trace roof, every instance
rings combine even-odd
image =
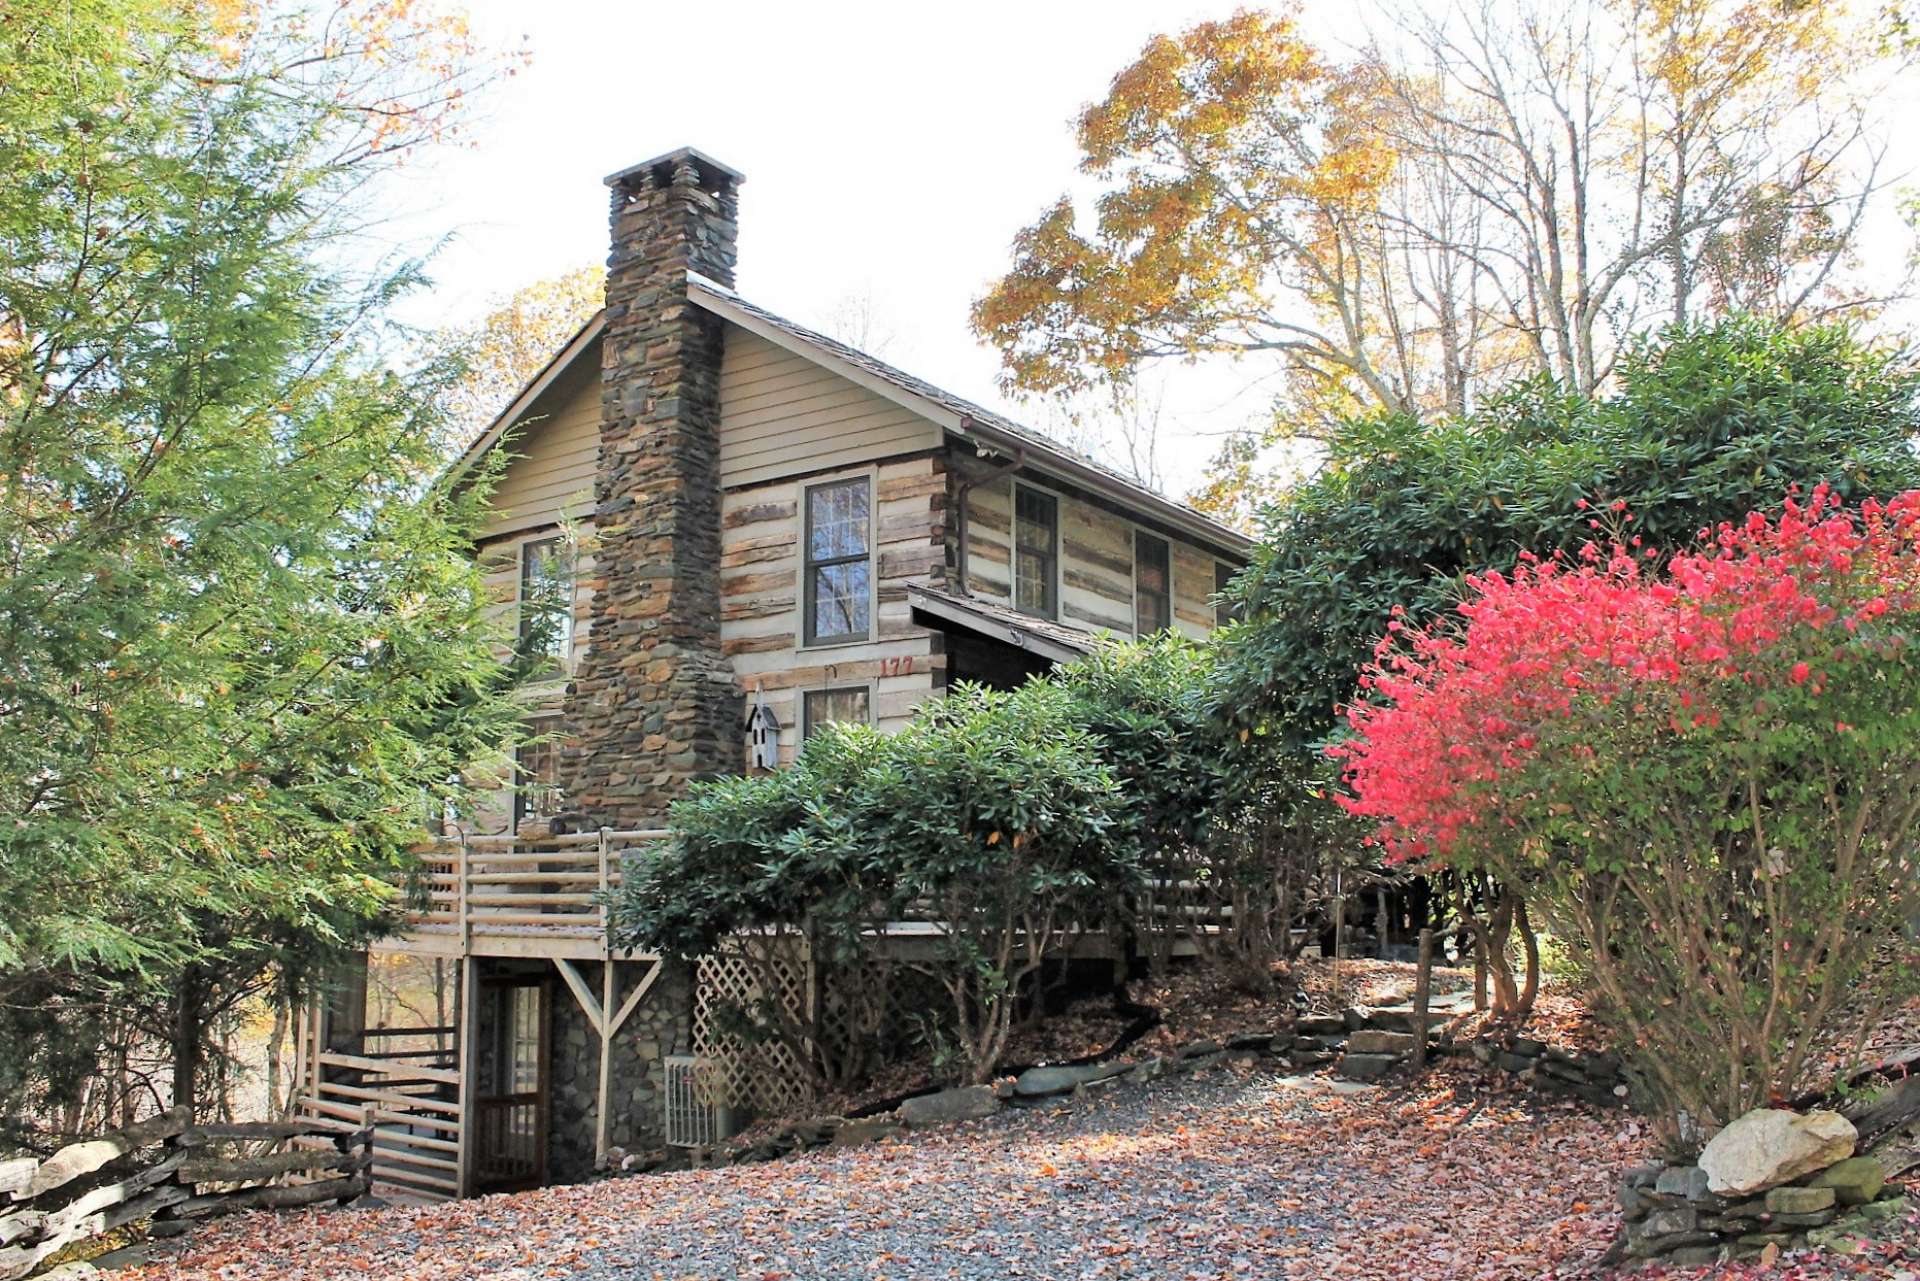
[[[1092,652],[1102,642],[1100,637],[1053,621],[1022,613],[1013,608],[973,597],[964,597],[918,583],[908,585],[907,596],[911,609],[983,636],[1028,651],[1055,662],[1068,662]]]
[[[997,452],[1012,455],[1034,470],[1122,500],[1200,543],[1244,557],[1252,551],[1253,539],[1029,428],[886,363],[866,353],[754,304],[730,289],[694,273],[688,273],[688,296],[693,303],[817,364],[821,364],[863,386]],[[605,321],[604,309],[579,330],[455,462],[448,475],[457,478],[493,447],[549,386],[559,379],[602,333]]]
[[[688,274],[690,300],[789,350],[825,364],[882,395],[922,412],[955,432],[1019,456],[1035,468],[1094,489],[1120,495],[1177,528],[1212,545],[1244,556],[1252,550],[1253,539],[1025,426],[886,363],[862,351],[778,315],[695,273]]]

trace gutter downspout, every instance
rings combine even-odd
[[[970,597],[968,565],[968,498],[977,485],[993,483],[1025,466],[1026,454],[1024,449],[1015,447],[1011,460],[980,476],[963,479],[956,492],[956,528],[957,538],[956,569],[958,594],[963,597]],[[976,424],[970,417],[962,417],[962,432],[970,432]],[[990,451],[975,443],[976,456],[985,456]],[[1016,519],[1018,514],[1010,512]]]

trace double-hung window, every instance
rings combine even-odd
[[[1058,525],[1058,500],[1054,495],[1022,485],[1015,485],[1014,522],[1014,587],[1016,608],[1023,612],[1049,618],[1057,617],[1058,609],[1057,591],[1059,548]]]
[[[806,644],[822,644],[869,639],[872,607],[871,498],[869,478],[863,477],[810,487],[804,492],[805,552],[803,588]]]
[[[1170,550],[1168,541],[1136,529],[1134,540],[1136,635],[1143,637],[1165,630],[1171,623],[1171,589]]]
[[[521,547],[518,631],[522,652],[548,657],[564,666],[570,651],[573,627],[573,563],[564,540],[557,536],[522,543]]]

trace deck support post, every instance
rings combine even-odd
[[[457,1153],[457,1197],[464,1198],[473,1194],[477,1136],[473,1133],[475,1117],[474,1101],[478,1090],[479,1057],[477,1052],[478,1016],[478,962],[470,953],[459,958],[462,968],[461,1006],[459,1023],[457,1067],[459,1074]]]

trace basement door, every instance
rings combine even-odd
[[[547,1180],[550,1048],[548,984],[529,978],[484,984],[481,995],[486,1007],[482,1027],[490,1029],[491,1041],[484,1049],[478,1091],[473,1110],[475,1183],[477,1192],[493,1192],[540,1186]]]

